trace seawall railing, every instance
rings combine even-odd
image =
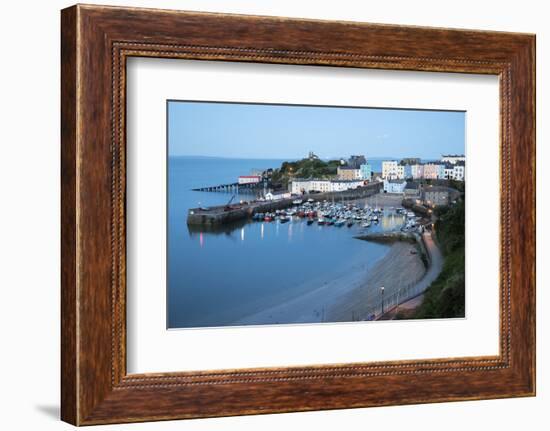
[[[415,233],[414,237],[422,252],[426,257],[428,265],[424,273],[413,281],[395,291],[390,295],[386,295],[380,292],[380,300],[374,305],[360,309],[354,310],[352,314],[352,320],[365,320],[369,321],[378,320],[386,314],[402,304],[424,293],[431,283],[420,283],[427,275],[432,262],[432,258],[429,249],[426,244],[422,235]]]

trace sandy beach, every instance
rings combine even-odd
[[[412,281],[421,277],[427,271],[418,254],[411,254],[411,250],[415,249],[414,245],[404,242],[396,242],[391,245],[390,252],[381,260],[377,263],[363,283],[351,290],[337,300],[329,310],[326,321],[343,321],[362,320],[366,318],[368,309],[380,302],[380,287],[384,286],[385,290],[384,294],[388,297]]]
[[[250,315],[234,323],[238,325],[261,321],[265,324],[319,322],[345,322],[362,319],[368,309],[379,301],[379,286],[385,286],[386,294],[390,295],[413,279],[417,279],[425,272],[425,268],[419,256],[410,252],[416,246],[405,242],[397,242],[388,247],[388,251],[378,260],[371,265],[356,263],[345,272],[330,280],[315,280],[319,287],[309,291],[304,294],[275,306]]]

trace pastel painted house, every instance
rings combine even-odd
[[[391,180],[385,179],[384,182],[384,192],[388,193],[399,194],[403,194],[406,186],[407,182],[403,180],[396,180],[398,179]]]

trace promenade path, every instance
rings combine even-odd
[[[442,270],[443,266],[443,257],[441,252],[434,240],[432,234],[428,232],[423,232],[423,239],[431,259],[431,263],[429,268],[425,275],[419,282],[417,286],[423,286],[418,291],[423,291],[438,277]]]
[[[431,259],[431,263],[425,275],[417,284],[415,288],[416,292],[424,292],[439,275],[442,271],[444,259],[440,250],[433,238],[432,234],[428,232],[423,232],[423,239]],[[423,295],[418,295],[389,310],[376,320],[389,320],[393,319],[398,310],[403,308],[408,310],[416,307],[420,305],[422,301]]]

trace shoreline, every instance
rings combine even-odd
[[[385,285],[386,293],[390,295],[408,282],[409,278],[420,277],[425,271],[424,265],[417,254],[411,254],[410,250],[415,247],[409,243],[397,242],[387,247],[388,251],[381,257],[368,266],[356,264],[352,267],[353,271],[347,271],[336,278],[322,282],[315,281],[322,284],[315,289],[272,307],[257,312],[233,322],[232,325],[293,324],[299,323],[350,322],[363,319],[367,310],[379,301],[379,286]],[[408,274],[406,279],[402,274]]]
[[[426,272],[424,264],[418,254],[411,254],[410,250],[414,250],[416,246],[407,242],[397,241],[392,244],[388,255],[376,265],[362,285],[349,292],[344,296],[332,307],[328,316],[330,321],[349,321],[366,320],[368,316],[368,310],[379,303],[381,298],[380,287],[384,286],[384,296],[389,297],[408,284],[411,279],[417,279],[423,276]]]

